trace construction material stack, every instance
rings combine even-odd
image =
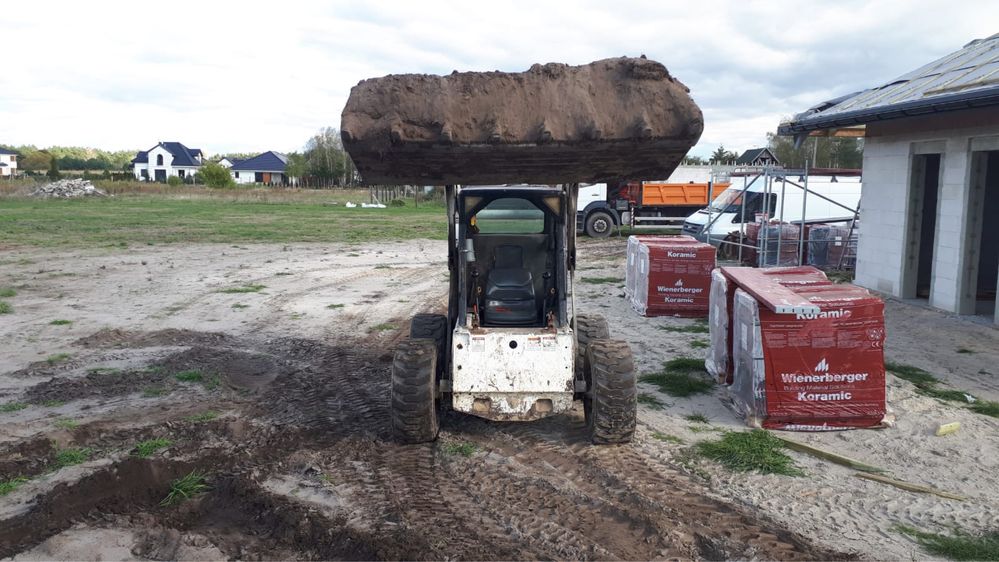
[[[789,266],[798,264],[800,229],[798,225],[786,223],[775,223],[754,222],[746,225],[745,235],[747,244],[754,247],[743,253],[743,265],[762,267]]]
[[[716,300],[731,293],[730,327],[723,326],[719,314],[711,325],[712,335],[711,366],[717,373],[724,366],[726,351],[715,348],[716,343],[731,345],[731,355],[727,358],[731,372],[730,395],[736,408],[752,426],[789,430],[812,431],[875,427],[888,423],[883,352],[885,333],[882,301],[862,288],[847,284],[830,284],[821,272],[812,268],[787,268],[774,274],[746,268],[722,268],[720,272],[727,285],[724,294],[718,280],[715,288],[716,304],[728,308],[729,304]]]
[[[848,225],[815,224],[811,226],[808,231],[807,264],[826,269],[841,268],[852,269],[855,265],[857,241],[859,236],[859,230],[855,224],[852,228]]]
[[[715,266],[715,248],[709,244],[702,243],[689,236],[630,236],[628,243],[628,252],[626,266],[626,295],[637,312],[645,316],[666,316],[703,317],[708,315],[711,273]]]

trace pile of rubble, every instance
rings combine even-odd
[[[89,180],[75,179],[67,179],[65,180],[59,180],[37,188],[31,195],[35,197],[73,198],[91,196],[102,196],[107,197],[107,193],[95,187]]]

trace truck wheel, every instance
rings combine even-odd
[[[599,238],[608,237],[611,233],[614,223],[614,219],[608,212],[602,211],[594,211],[586,218],[585,225],[585,230],[588,236],[595,238]]]
[[[588,392],[584,404],[587,425],[593,444],[613,444],[630,442],[635,431],[637,412],[637,397],[636,378],[631,350],[627,343],[615,340],[595,340],[588,345],[587,354],[591,372]]]
[[[411,339],[400,342],[395,352],[391,371],[391,419],[394,432],[397,438],[404,443],[416,443],[429,442],[436,439],[439,431],[439,425],[436,404],[436,363],[437,351],[435,341],[428,339]]]
[[[446,366],[445,355],[445,351],[447,344],[448,321],[446,316],[435,314],[417,314],[411,319],[410,334],[410,339],[432,339],[437,347],[437,375],[439,380],[443,370]]]
[[[586,362],[586,348],[591,341],[610,338],[609,326],[605,318],[598,314],[577,314],[576,319],[576,343],[575,372],[577,380],[589,380],[589,374]]]

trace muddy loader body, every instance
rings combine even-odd
[[[393,359],[391,409],[395,433],[406,443],[434,440],[439,430],[439,411],[448,409],[493,420],[528,421],[570,411],[580,399],[593,443],[628,442],[634,433],[637,395],[631,351],[626,343],[612,339],[604,318],[576,313],[573,296],[578,182],[671,173],[700,135],[702,116],[682,85],[654,60],[621,58],[575,67],[560,64],[536,65],[525,73],[457,73],[447,76],[404,75],[365,80],[353,89],[341,121],[344,145],[366,182],[444,186],[448,208],[449,304],[447,314],[420,314],[413,318],[409,338],[400,344]]]

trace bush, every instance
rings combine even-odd
[[[405,207],[405,201],[401,199],[394,199],[389,202],[389,207]]]
[[[177,176],[170,176],[167,181],[167,184],[174,187],[182,185],[185,181],[183,179]]]
[[[201,182],[210,187],[215,187],[222,188],[235,186],[235,182],[227,169],[214,162],[208,162],[203,165],[198,173],[198,176]]]

